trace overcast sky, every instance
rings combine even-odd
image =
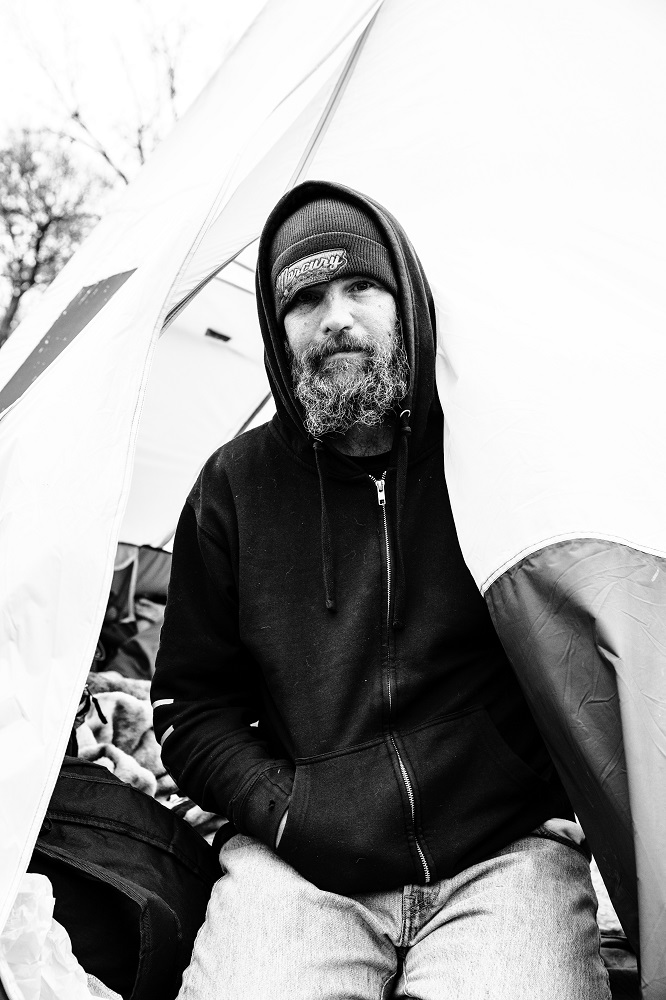
[[[0,36],[3,40],[3,54],[0,64],[0,139],[11,127],[53,125],[63,113],[63,101],[57,90],[66,97],[73,92],[88,116],[93,117],[98,128],[117,125],[130,118],[155,83],[150,54],[150,36],[163,31],[170,45],[185,28],[179,63],[181,104],[186,107],[196,96],[230,48],[267,0],[112,0],[4,0],[0,8]]]

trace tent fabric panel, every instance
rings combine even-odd
[[[249,149],[245,150],[246,170],[244,174],[237,168],[237,185],[229,185],[229,197],[220,207],[215,219],[208,229],[172,295],[171,308],[175,308],[213,274],[217,273],[240,247],[246,247],[257,240],[268,213],[293,180],[303,155],[321,122],[350,54],[346,46],[338,55],[339,59],[324,77],[320,71],[307,81],[307,85],[299,95],[298,104],[293,99],[288,106],[293,111],[293,118],[284,121],[285,108],[279,106],[255,137]],[[274,116],[283,126],[283,132],[278,131]]]
[[[657,556],[600,539],[575,539],[533,553],[498,578],[485,595],[496,628],[512,662],[583,827],[627,936],[637,949],[639,925],[645,1000],[662,1000],[666,963],[663,945],[666,916],[666,838],[660,797],[666,784],[666,561]]]
[[[142,395],[157,311],[168,292],[168,278],[151,272],[144,278],[139,301],[133,275],[3,417],[0,444],[3,496],[0,529],[0,686],[5,704],[0,731],[2,801],[13,803],[0,820],[0,840],[2,844],[0,921],[11,904],[21,872],[27,864],[59,767],[95,648],[109,592],[123,497],[129,485],[129,445]],[[137,319],[145,321],[143,336],[127,338],[128,329],[136,328]]]
[[[464,557],[480,589],[525,552],[563,536],[600,535],[665,555],[666,408],[660,405],[666,361],[666,186],[666,60],[666,8],[647,2],[565,1],[557,5],[514,0],[496,6],[463,0],[420,4],[417,19],[406,5],[385,1],[308,176],[336,179],[372,194],[395,213],[411,236],[433,286],[439,314],[438,381],[447,424],[446,465],[453,508]],[[406,58],[396,61],[391,33],[399,34]]]
[[[210,454],[233,435],[269,391],[263,363],[233,349],[234,337],[228,344],[205,336],[200,329],[191,329],[184,325],[185,313],[162,336],[157,346],[140,422],[131,489],[121,529],[121,540],[126,543],[159,546],[172,534],[184,502],[198,472]]]
[[[23,393],[97,314],[133,272],[129,271],[122,274],[113,275],[93,285],[82,289],[68,305],[44,335],[41,341],[21,366],[0,391],[0,414],[17,401]]]

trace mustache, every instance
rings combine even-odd
[[[375,354],[375,345],[373,339],[344,331],[328,338],[325,343],[308,347],[302,356],[302,361],[317,367],[329,357],[337,353],[365,352],[371,355]]]

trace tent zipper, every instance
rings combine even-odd
[[[391,555],[386,504],[385,482],[386,470],[379,480],[369,475],[376,488],[378,504],[382,510],[384,534],[387,587],[387,616],[386,621],[387,635],[390,628],[391,590],[392,581],[391,574]],[[391,744],[396,757],[409,802],[415,844],[424,874],[425,884],[429,884],[431,880],[430,870],[416,833],[415,798],[412,783],[392,733],[389,733]],[[388,682],[389,718],[391,718],[393,705],[391,677],[389,672]]]

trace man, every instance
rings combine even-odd
[[[283,197],[266,222],[258,253],[257,296],[268,372],[278,411],[272,422],[228,443],[209,459],[183,510],[174,545],[172,579],[153,688],[155,723],[166,765],[184,792],[230,820],[220,855],[223,870],[184,980],[181,997],[293,1000],[399,997],[600,1000],[609,994],[599,955],[594,896],[579,828],[459,550],[445,484],[442,453],[443,418],[435,389],[435,317],[428,284],[412,246],[394,218],[373,200],[331,183],[307,182]]]

